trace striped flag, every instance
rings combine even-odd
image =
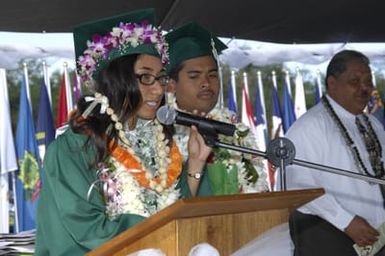
[[[66,80],[64,74],[63,75],[61,81],[59,96],[59,101],[57,113],[56,128],[59,128],[67,123],[68,117],[67,105],[66,88]]]
[[[295,82],[295,93],[294,106],[295,114],[297,119],[307,111],[306,104],[305,94],[304,90],[303,79],[301,74],[299,68],[297,68]]]
[[[26,81],[27,78],[24,76],[21,88],[18,124],[16,134],[16,147],[17,157],[19,165],[18,176],[16,180],[17,220],[18,224],[16,228],[17,232],[33,229],[35,228],[35,219],[37,199],[40,188],[40,159],[37,145],[35,137],[35,130],[30,106],[27,98]]]
[[[252,107],[249,98],[248,88],[247,75],[246,73],[243,74],[244,78],[244,79],[242,87],[242,123],[249,127],[251,132],[256,135],[255,125],[254,121],[255,119],[254,115],[252,112]]]
[[[9,176],[10,172],[18,170],[11,124],[11,119],[9,103],[7,84],[6,77],[6,72],[4,69],[0,69],[0,138],[0,233],[9,233],[9,209],[10,211],[9,202]]]

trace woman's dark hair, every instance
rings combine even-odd
[[[332,76],[337,78],[339,75],[346,71],[347,66],[346,66],[348,62],[353,61],[357,61],[369,66],[370,62],[368,58],[363,54],[361,52],[350,50],[344,50],[333,56],[333,57],[328,65],[325,80],[326,89],[328,85],[327,82],[328,77]]]
[[[124,55],[108,63],[106,67],[99,72],[96,78],[94,91],[100,93],[108,98],[109,102],[109,107],[113,109],[119,120],[123,124],[127,123],[129,118],[135,116],[139,108],[142,98],[135,72],[134,66],[140,54]],[[86,102],[85,96],[78,101],[76,110],[70,119],[70,125],[74,132],[88,135],[87,145],[94,144],[97,151],[97,155],[95,164],[103,161],[108,155],[108,144],[112,139],[118,141],[119,139],[117,130],[113,127],[114,123],[108,113],[100,114],[100,103],[96,106],[86,119],[82,118],[82,114],[92,102]],[[172,138],[172,134],[168,134],[169,129],[165,129],[167,138]]]

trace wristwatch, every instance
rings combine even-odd
[[[198,180],[200,180],[203,174],[201,172],[197,172],[193,173],[189,172],[188,175],[190,177],[194,178]]]

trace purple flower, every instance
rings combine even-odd
[[[161,56],[162,63],[165,64],[168,62],[168,46],[163,37],[160,30],[154,27],[146,21],[139,24],[135,23],[120,23],[118,27],[114,27],[111,32],[110,32],[104,36],[96,35],[92,35],[92,42],[88,41],[87,44],[88,48],[84,52],[83,56],[80,56],[78,62],[80,69],[79,74],[84,82],[92,80],[93,73],[96,69],[97,62],[104,59],[107,59],[111,50],[115,48],[122,49],[128,47],[136,47],[141,44],[154,44],[156,48]]]

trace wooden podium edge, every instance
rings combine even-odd
[[[197,197],[179,200],[170,206],[160,211],[156,214],[137,224],[125,231],[121,233],[106,243],[91,251],[86,255],[107,255],[113,253],[112,248],[114,248],[116,252],[150,233],[173,220],[180,218],[201,217],[201,216],[229,214],[287,208],[294,209],[324,194],[324,189],[320,188],[316,189],[295,190],[280,192],[271,192],[215,196]]]

